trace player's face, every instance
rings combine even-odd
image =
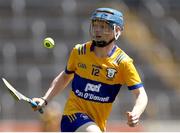
[[[111,27],[110,26],[107,22],[100,20],[93,20],[90,28],[90,33],[92,37],[93,40],[98,41],[103,41],[101,40],[106,41],[107,41],[107,42],[113,38],[114,36],[113,28]]]

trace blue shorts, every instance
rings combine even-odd
[[[61,125],[61,132],[75,132],[78,128],[86,123],[90,122],[94,122],[89,116],[83,113],[76,113],[74,114],[68,115],[64,115],[62,116]]]

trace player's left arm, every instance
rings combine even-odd
[[[141,115],[144,111],[147,105],[148,99],[147,95],[145,91],[144,87],[139,87],[141,88],[138,88],[130,91],[134,94],[132,95],[135,95],[135,104],[131,112],[126,112],[128,120],[128,123],[127,124],[132,127],[136,126],[137,124],[138,126],[139,120],[139,119]]]
[[[139,119],[141,115],[144,111],[146,107],[148,100],[147,95],[143,86],[143,84],[137,71],[133,63],[133,61],[132,59],[127,57],[122,62],[122,66],[124,81],[126,85],[127,85],[129,90],[135,95],[135,104],[132,110],[133,111],[130,111],[126,112],[127,116],[128,122],[127,124],[132,127],[136,126],[139,122]]]

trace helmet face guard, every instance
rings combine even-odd
[[[113,33],[113,29],[108,23],[108,22],[100,20],[92,20],[90,27],[90,34],[92,38],[94,38],[98,39],[99,36],[102,36],[100,37],[110,35]]]
[[[118,26],[123,30],[124,26],[123,16],[122,13],[116,10],[109,8],[99,8],[95,10],[95,11],[92,15],[91,19],[92,21],[90,27],[90,34],[92,38],[94,44],[99,47],[103,47],[108,45],[113,41],[118,38],[116,34],[115,27]],[[115,38],[114,37],[108,40],[108,41],[104,39],[103,40],[103,36],[106,36],[114,34]]]

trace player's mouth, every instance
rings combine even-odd
[[[95,36],[96,39],[99,39],[103,36]]]

